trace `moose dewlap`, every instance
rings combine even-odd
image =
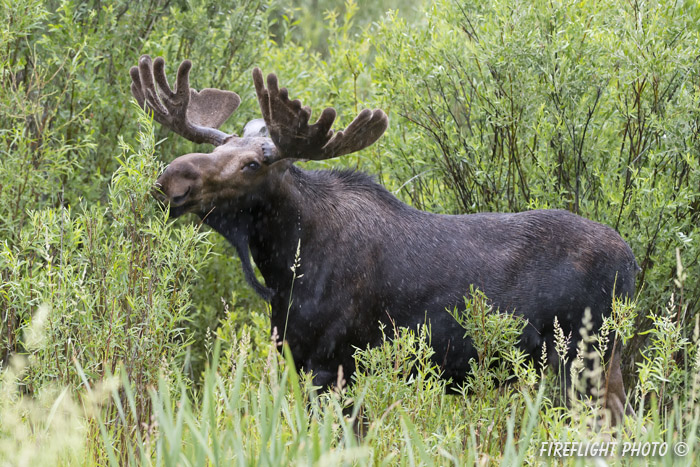
[[[585,308],[591,309],[594,332],[611,311],[613,296],[632,297],[638,267],[631,249],[613,229],[562,210],[546,210],[507,214],[440,215],[416,210],[396,198],[366,174],[350,171],[308,171],[295,166],[296,161],[329,159],[358,151],[376,142],[389,125],[383,110],[363,110],[344,131],[332,131],[336,111],[327,107],[314,124],[309,124],[311,110],[279,88],[275,74],[267,76],[267,88],[259,68],[252,73],[263,120],[249,123],[242,137],[226,134],[218,129],[241,103],[237,93],[208,88],[198,92],[189,87],[189,60],[179,66],[174,90],[167,83],[163,59],[144,56],[131,71],[133,96],[162,124],[192,141],[212,143],[214,152],[187,154],[173,160],[156,182],[158,200],[168,204],[172,217],[192,212],[230,241],[240,255],[247,282],[272,305],[271,328],[288,343],[297,368],[313,372],[315,383],[325,388],[335,382],[341,364],[348,379],[354,370],[353,349],[381,342],[380,323],[410,327],[429,322],[435,362],[443,369],[443,376],[457,383],[464,380],[470,358],[477,356],[471,341],[447,310],[464,304],[464,295],[473,287],[483,291],[497,310],[514,312],[527,320],[519,345],[531,356],[540,357],[544,343],[550,351],[549,362],[556,365],[553,324],[555,317],[572,340],[569,363],[573,361]],[[608,364],[606,403],[618,421],[625,409],[625,394],[622,382],[618,347]],[[264,277],[264,286],[255,278],[250,255]]]

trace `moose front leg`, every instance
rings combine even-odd
[[[334,371],[330,369],[321,369],[317,368],[313,369],[309,366],[309,370],[312,374],[312,381],[314,386],[317,387],[319,392],[325,392],[330,390],[337,385],[338,381],[338,368]]]
[[[332,364],[326,362],[323,366],[317,366],[311,371],[313,376],[313,383],[319,394],[329,391],[337,390],[346,386],[349,382],[354,370],[354,364],[349,364],[346,366],[335,364],[335,370]],[[366,434],[369,426],[361,406],[356,406],[350,399],[346,399],[342,408],[343,415],[352,425],[352,429],[358,442],[362,440]],[[309,365],[313,367],[315,365],[310,362]]]
[[[283,337],[279,333],[278,327],[273,326],[271,333],[273,342],[280,353],[284,354],[284,343],[288,346],[297,372],[309,372],[312,376],[312,383],[317,389],[319,393],[324,392],[331,389],[340,383],[345,386],[344,368],[341,371],[342,365],[323,356],[319,355],[319,348],[309,349],[309,342],[315,339],[305,339],[292,333]],[[339,379],[339,372],[341,376]]]
[[[335,360],[331,361],[320,361],[312,359],[305,363],[304,370],[312,372],[313,382],[314,386],[319,387],[320,392],[331,390],[337,388],[341,389],[347,386],[351,381],[352,375],[354,372],[354,360],[342,363]]]

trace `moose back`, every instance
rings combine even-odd
[[[187,154],[172,161],[156,183],[158,199],[167,204],[173,217],[192,212],[230,241],[240,256],[247,282],[271,304],[271,329],[289,344],[297,368],[313,372],[315,384],[326,388],[336,381],[340,364],[347,378],[354,370],[353,349],[381,342],[380,323],[411,327],[427,321],[431,328],[431,343],[444,377],[458,383],[466,378],[469,359],[477,356],[471,340],[447,310],[462,305],[471,286],[482,290],[497,310],[514,312],[527,320],[519,345],[531,356],[539,356],[545,343],[550,363],[557,366],[553,325],[555,317],[572,340],[568,362],[573,361],[584,309],[590,308],[595,331],[611,311],[613,296],[632,297],[638,267],[630,248],[613,229],[565,211],[557,210],[459,215],[440,215],[417,210],[403,203],[367,175],[358,172],[334,170],[308,171],[294,165],[299,160],[325,160],[358,151],[374,143],[386,130],[389,120],[382,110],[363,110],[344,131],[332,131],[336,110],[325,108],[315,124],[309,124],[311,110],[279,88],[275,74],[267,76],[267,88],[259,68],[252,74],[263,119],[250,122],[240,138],[217,129],[241,103],[237,93],[210,88],[198,92],[189,87],[189,60],[179,66],[174,90],[168,84],[162,58],[143,56],[131,71],[133,96],[162,124],[190,140],[214,144],[214,152]],[[618,349],[609,357],[605,402],[618,420],[626,406]],[[255,278],[251,256],[264,278],[264,285]]]

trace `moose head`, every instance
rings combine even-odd
[[[179,67],[174,90],[169,85],[164,69],[164,60],[159,57],[152,61],[149,56],[142,56],[137,67],[131,67],[132,93],[142,107],[153,112],[154,119],[171,130],[196,143],[210,143],[216,147],[212,153],[196,153],[184,155],[174,160],[156,182],[157,198],[169,204],[171,215],[176,216],[192,211],[203,216],[220,205],[235,205],[243,207],[255,197],[261,185],[279,182],[275,179],[283,175],[291,161],[302,159],[311,160],[326,160],[358,151],[373,144],[384,132],[388,125],[388,118],[382,110],[363,110],[344,131],[334,132],[331,128],[337,115],[333,108],[324,109],[315,124],[309,124],[312,109],[302,105],[299,100],[290,100],[286,88],[279,88],[277,77],[269,73],[265,89],[262,73],[257,67],[253,71],[253,78],[264,123],[254,120],[247,125],[242,137],[225,133],[218,129],[239,106],[241,98],[234,92],[208,88],[199,92],[189,87],[190,60],[184,60]]]

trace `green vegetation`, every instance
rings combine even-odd
[[[0,437],[1,465],[50,465],[143,463],[160,465],[437,464],[559,462],[540,454],[541,443],[575,441],[668,442],[669,452],[653,459],[627,456],[608,460],[624,463],[695,464],[699,455],[700,389],[700,5],[695,1],[579,1],[493,0],[481,2],[388,0],[372,3],[302,0],[296,8],[276,0],[154,0],[150,1],[0,0]],[[435,212],[513,211],[543,207],[567,209],[616,228],[631,246],[641,267],[636,301],[618,304],[598,337],[581,323],[587,346],[579,354],[594,355],[605,346],[623,346],[626,384],[638,414],[616,430],[601,429],[599,407],[581,398],[562,409],[557,376],[539,370],[546,354],[529,361],[513,349],[522,322],[489,313],[488,302],[478,295],[454,315],[469,333],[482,335],[472,377],[456,395],[448,395],[431,363],[428,330],[384,330],[389,339],[377,349],[357,349],[358,375],[334,393],[310,397],[310,377],[298,374],[269,341],[266,305],[246,286],[233,249],[192,218],[171,222],[150,197],[150,187],[165,163],[196,146],[155,126],[130,98],[128,70],[142,53],[165,56],[170,75],[182,58],[193,59],[192,85],[236,90],[244,101],[224,130],[240,132],[245,122],[259,116],[249,71],[255,65],[278,74],[293,95],[318,112],[329,104],[339,110],[339,125],[347,124],[361,107],[383,107],[392,119],[387,135],[361,154],[306,166],[345,166],[367,170],[407,203]],[[576,366],[575,381],[591,381],[603,368]],[[686,457],[674,456],[671,447],[680,441],[689,444]],[[584,465],[592,459],[567,457],[564,461]],[[555,351],[563,356],[564,334]]]

